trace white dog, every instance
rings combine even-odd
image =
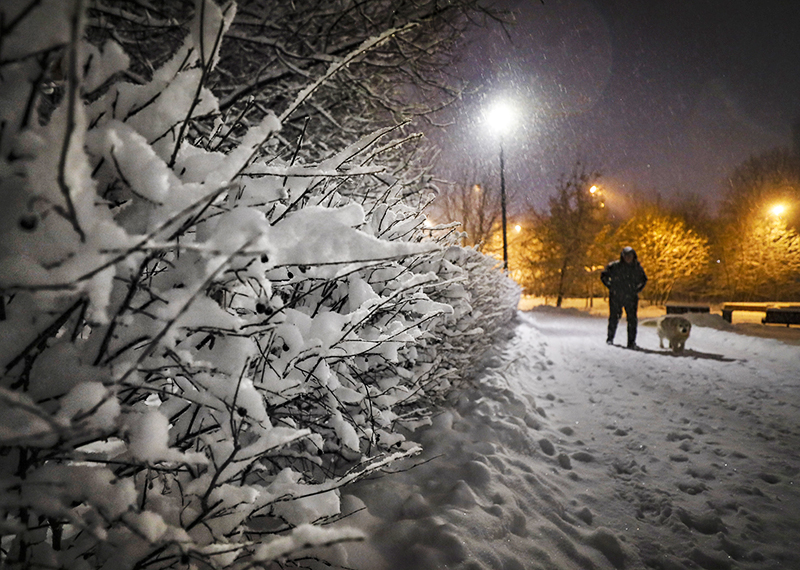
[[[664,348],[663,343],[664,339],[668,340],[670,348],[675,352],[682,352],[691,330],[691,322],[684,317],[672,315],[667,315],[657,319],[657,333],[659,337],[660,347]]]

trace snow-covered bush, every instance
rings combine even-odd
[[[0,564],[9,567],[97,568],[268,567],[305,549],[359,538],[357,533],[339,524],[339,488],[417,450],[398,433],[398,426],[413,427],[488,344],[493,333],[514,312],[516,289],[484,256],[452,245],[446,229],[426,229],[417,196],[425,178],[380,162],[398,143],[394,129],[379,130],[313,164],[280,158],[282,122],[327,78],[390,35],[378,36],[331,65],[325,76],[308,84],[280,116],[270,114],[235,138],[207,82],[236,5],[199,0],[187,35],[173,55],[140,84],[121,81],[130,57],[113,40],[98,46],[83,40],[84,2],[8,0],[0,8],[0,198],[0,510]],[[224,137],[227,152],[216,150]]]

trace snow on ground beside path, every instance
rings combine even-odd
[[[695,325],[683,356],[659,350],[655,328],[644,323],[639,327],[640,352],[605,345],[605,320],[563,311],[541,309],[521,314],[512,339],[489,359],[473,386],[454,396],[429,426],[412,435],[426,448],[416,467],[356,485],[343,499],[343,509],[357,512],[344,523],[361,527],[371,535],[367,542],[338,547],[348,553],[347,566],[361,570],[390,570],[452,568],[468,570],[641,569],[675,570],[778,569],[800,568],[800,555],[796,543],[800,526],[800,346]],[[625,340],[623,322],[616,341]],[[723,326],[706,316],[707,324]]]

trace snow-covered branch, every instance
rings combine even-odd
[[[454,246],[447,230],[425,228],[421,211],[427,178],[414,160],[417,137],[402,124],[362,130],[348,143],[313,128],[297,137],[289,154],[282,132],[292,115],[335,83],[347,67],[418,25],[381,30],[335,60],[327,71],[285,91],[280,118],[268,110],[253,124],[244,113],[224,114],[210,88],[235,11],[234,4],[203,0],[156,9],[145,0],[110,9],[105,3],[11,0],[0,5],[0,182],[4,203],[0,215],[0,461],[0,565],[5,568],[54,567],[172,568],[189,565],[236,570],[304,556],[321,557],[324,547],[361,537],[340,520],[340,489],[419,451],[400,432],[421,423],[486,346],[486,338],[513,313],[515,289],[479,254]],[[186,30],[149,52],[135,28],[152,24],[167,34]],[[115,38],[124,35],[137,49],[125,51]],[[85,37],[80,30],[88,10],[91,29]]]

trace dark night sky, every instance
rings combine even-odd
[[[519,125],[505,138],[507,187],[519,204],[523,199],[541,209],[562,174],[570,172],[576,160],[603,173],[604,186],[621,197],[636,190],[668,199],[689,193],[701,194],[713,208],[724,182],[734,167],[751,156],[774,148],[791,146],[791,125],[800,115],[800,0],[544,0],[505,0],[499,4],[514,11],[518,23],[510,28],[510,40],[499,28],[472,35],[460,71],[471,79],[476,91],[465,97],[448,128],[431,136],[443,149],[440,171],[457,176],[477,160],[485,160],[496,176],[498,143],[481,120],[481,110],[499,96],[514,100],[520,112]]]

